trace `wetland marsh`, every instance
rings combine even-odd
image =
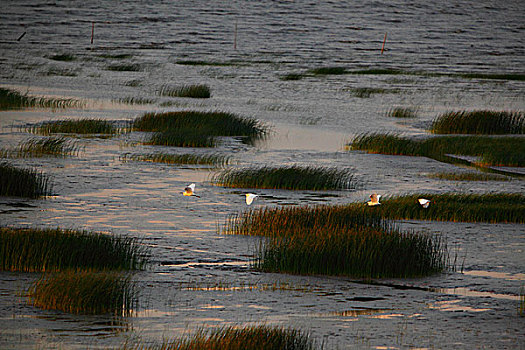
[[[40,187],[30,193],[5,191],[0,198],[0,229],[57,230],[102,233],[135,243],[149,261],[143,269],[116,276],[132,283],[132,290],[124,289],[125,299],[101,314],[71,313],[32,305],[31,294],[39,280],[47,287],[51,283],[32,267],[22,271],[0,271],[0,349],[64,348],[69,349],[149,348],[193,333],[196,340],[242,328],[256,332],[276,332],[278,337],[298,334],[308,347],[329,349],[480,348],[524,348],[523,292],[525,283],[525,249],[523,153],[523,112],[525,108],[525,18],[520,0],[441,3],[390,1],[357,4],[342,2],[305,2],[191,1],[147,3],[137,1],[54,4],[42,1],[7,1],[0,14],[0,145],[3,176],[24,189],[18,168]],[[322,271],[262,268],[259,258],[267,225],[256,226],[257,235],[226,234],[229,219],[266,210],[284,213],[295,208],[310,219],[307,208],[349,206],[360,207],[368,221],[385,214],[400,236],[425,237],[440,266],[405,277],[382,277],[337,271],[329,276]],[[256,170],[297,169],[326,169],[346,185],[317,190],[313,187],[245,188],[237,180],[227,187],[213,181],[221,174],[262,177]],[[437,117],[450,113],[461,116],[472,110],[508,113],[518,121],[518,131],[502,135],[434,135],[429,131]],[[412,151],[397,155],[348,148],[352,141],[369,135],[394,137]],[[178,125],[174,131],[137,126],[146,117],[189,115],[183,130]],[[23,145],[37,146],[48,140],[67,144],[67,152],[33,153]],[[349,223],[330,217],[325,223],[326,232],[342,233]],[[276,224],[273,232],[289,225],[301,234],[322,227],[319,220],[313,225]],[[416,205],[416,193],[436,200],[425,213]],[[331,245],[311,234],[307,242],[312,252]],[[372,193],[382,194],[382,207],[368,207],[364,204]],[[228,118],[210,126],[195,119],[212,115]],[[195,196],[181,195],[189,183],[196,183]],[[246,192],[260,195],[249,208],[245,203]],[[198,96],[183,90],[196,86],[206,91]],[[471,157],[470,161],[452,162],[448,156]],[[498,209],[509,208],[510,216],[498,215]],[[382,55],[381,48],[386,31],[389,35]],[[249,129],[234,129],[239,120]],[[488,168],[500,175],[485,176]],[[90,129],[91,120],[102,129]],[[469,154],[474,145],[482,150]],[[343,242],[335,233],[333,242]]]

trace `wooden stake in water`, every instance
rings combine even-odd
[[[384,48],[386,42],[387,36],[387,32],[385,32],[384,40],[382,46],[381,51],[381,55],[383,54]]]
[[[234,50],[238,49],[237,48],[237,19],[235,23],[234,34]]]
[[[91,39],[91,44],[93,44],[94,34],[94,22],[92,22],[92,26]]]
[[[26,32],[25,32],[19,36],[17,40],[18,41],[20,41],[26,34]]]

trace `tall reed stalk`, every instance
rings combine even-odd
[[[33,198],[45,197],[51,195],[52,191],[52,187],[48,177],[38,170],[32,169],[17,168],[6,162],[0,162],[0,196],[11,196]]]
[[[290,328],[275,327],[262,325],[260,326],[235,327],[230,326],[212,330],[200,329],[195,333],[184,338],[167,341],[158,345],[126,345],[121,349],[126,350],[221,350],[307,350],[322,349],[308,334],[301,331]]]
[[[129,274],[120,272],[63,271],[57,273],[45,274],[30,287],[29,294],[29,301],[35,306],[45,309],[59,310],[75,314],[111,314],[117,316],[128,316],[132,314],[136,301],[136,291]]]
[[[521,112],[515,112],[482,110],[472,111],[449,112],[441,115],[433,121],[430,131],[437,134],[484,134],[488,135],[501,134],[525,134],[525,115]]]

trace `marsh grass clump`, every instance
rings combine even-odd
[[[132,314],[136,301],[136,291],[129,274],[121,272],[64,271],[56,273],[45,274],[29,288],[29,300],[32,305],[45,309],[59,310],[74,314],[111,314],[115,316],[128,316]]]
[[[287,81],[295,81],[300,80],[306,75],[299,73],[288,73],[290,74],[286,74],[279,77],[280,80]]]
[[[108,134],[112,135],[117,133],[118,131],[114,124],[110,121],[102,119],[90,118],[83,118],[81,119],[71,119],[52,121],[47,121],[33,126],[28,129],[30,132],[44,135],[57,134]]]
[[[408,138],[393,134],[370,133],[367,133],[356,136],[349,146],[353,150],[365,150],[371,153],[414,156],[423,156],[435,159],[441,161],[452,162],[456,161],[447,155],[462,155],[476,157],[479,159],[473,163],[477,166],[525,166],[525,143],[522,138],[518,137],[462,136],[443,136],[426,138],[417,140]]]
[[[108,65],[106,68],[106,70],[113,71],[131,71],[135,72],[140,71],[142,70],[142,66],[139,64],[111,64],[113,65]]]
[[[262,126],[258,121],[254,119],[241,117],[231,113],[216,112],[180,111],[178,112],[152,113],[147,113],[142,116],[135,119],[131,125],[132,130],[155,132],[147,144],[186,147],[213,147],[216,143],[216,136],[236,136],[243,137],[248,141],[263,137],[266,133],[266,127]]]
[[[356,97],[361,98],[368,98],[372,96],[374,94],[380,94],[390,92],[397,92],[394,90],[389,90],[381,88],[359,87],[361,88],[355,88],[351,89],[352,94]]]
[[[414,74],[409,72],[403,71],[399,69],[387,68],[368,68],[370,69],[354,70],[346,72],[349,74],[364,75],[391,75],[410,74]]]
[[[61,157],[74,156],[78,154],[80,150],[80,148],[75,142],[63,137],[47,137],[43,138],[36,138],[21,142],[18,147],[12,150],[8,149],[0,149],[0,156],[7,158],[32,158],[47,157],[51,156],[56,157]]]
[[[255,326],[238,327],[231,326],[210,330],[201,329],[194,333],[182,338],[164,342],[158,345],[140,345],[131,346],[127,345],[122,349],[145,350],[204,350],[274,350],[309,350],[322,349],[316,343],[308,334],[298,330],[273,326],[259,325]]]
[[[11,196],[33,198],[45,197],[51,195],[51,185],[48,177],[41,172],[34,169],[24,169],[15,167],[3,161],[0,165],[0,196]]]
[[[309,74],[318,75],[339,75],[346,74],[349,72],[343,67],[321,67],[319,68],[315,68],[308,71]]]
[[[129,160],[134,161],[152,162],[159,163],[172,164],[197,165],[226,166],[231,159],[227,156],[216,154],[205,154],[201,155],[195,154],[176,154],[154,153],[156,154],[132,155],[124,155],[122,160],[127,161]]]
[[[433,121],[430,131],[437,134],[483,134],[487,135],[504,134],[525,134],[525,115],[521,112],[494,111],[488,110],[479,110],[477,111],[471,111],[449,112],[441,115]]]
[[[421,193],[382,199],[382,204],[377,210],[383,217],[391,219],[428,220],[462,222],[517,223],[525,223],[525,195],[519,194],[498,193],[486,194],[437,194]],[[431,200],[430,206],[426,209],[421,207],[417,202],[417,198],[425,198]]]
[[[446,243],[439,237],[417,233],[400,232],[393,223],[384,219],[376,209],[361,205],[290,207],[253,209],[229,218],[224,227],[223,233],[265,236],[256,252],[254,267],[264,271],[304,274],[315,274],[338,275],[369,278],[394,277],[410,277],[427,275],[441,271],[447,267]]]
[[[124,97],[126,98],[121,98],[114,100],[116,102],[126,104],[134,105],[138,105],[155,104],[156,100],[155,99],[136,97]]]
[[[277,167],[271,167],[267,166],[255,168],[227,169],[215,175],[212,180],[216,185],[228,187],[255,188],[278,189],[301,190],[336,190],[356,188],[357,182],[354,178],[353,174],[346,170],[341,170],[336,168],[322,167],[304,167],[293,165],[295,166]]]
[[[387,115],[394,118],[402,118],[400,119],[407,118],[415,118],[417,117],[416,113],[414,109],[409,107],[397,107],[388,111]]]
[[[137,239],[123,236],[116,236],[92,232],[58,229],[33,229],[7,228],[0,228],[0,270],[9,271],[36,272],[62,271],[67,269],[110,270],[131,270],[144,268],[146,261],[146,250]]]
[[[4,110],[24,108],[75,108],[82,107],[86,104],[80,100],[69,98],[54,98],[30,96],[27,94],[23,94],[15,90],[0,88],[0,110]]]
[[[511,178],[501,175],[496,174],[474,173],[471,172],[467,173],[442,173],[428,174],[427,177],[434,178],[443,180],[458,181],[510,181]]]
[[[211,94],[210,88],[206,85],[202,84],[195,84],[191,85],[185,85],[176,87],[168,86],[170,85],[165,85],[160,89],[159,94],[162,96],[177,97],[200,98],[210,98]]]
[[[62,53],[64,54],[57,54],[49,56],[48,58],[55,61],[61,61],[70,62],[76,60],[76,56],[72,55],[74,54]]]

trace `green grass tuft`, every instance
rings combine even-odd
[[[128,316],[132,314],[136,300],[136,291],[129,274],[118,272],[65,271],[60,273],[46,274],[33,284],[29,290],[29,299],[32,305],[45,309],[59,310],[74,314],[111,314],[117,316]]]
[[[45,197],[51,195],[51,186],[48,177],[36,170],[32,169],[23,169],[17,168],[7,163],[3,162],[0,165],[0,196],[11,196],[33,198]]]
[[[494,174],[472,173],[436,173],[426,175],[431,178],[435,178],[443,180],[458,181],[510,181],[511,178],[501,175]]]
[[[175,87],[173,87],[166,85],[162,87],[159,93],[162,96],[178,97],[199,98],[210,98],[211,94],[210,89],[207,85],[201,84],[195,84],[193,85],[186,85]]]
[[[308,73],[315,75],[339,75],[346,74],[349,72],[343,67],[319,67],[321,68],[317,68],[309,70]]]
[[[407,138],[392,134],[367,133],[356,136],[349,146],[353,150],[366,150],[371,153],[414,156],[424,156],[442,161],[455,162],[446,154],[471,156],[480,158],[474,164],[480,166],[525,166],[525,143],[522,138],[518,137],[463,136],[446,136],[432,137],[421,140],[416,140]]]
[[[195,333],[184,338],[167,341],[158,345],[140,345],[130,346],[126,344],[122,349],[127,350],[202,350],[284,350],[307,350],[322,349],[307,334],[291,328],[274,327],[263,325],[259,326],[250,326],[241,328],[232,326],[211,330],[200,329]]]
[[[132,123],[132,130],[155,132],[150,141],[145,143],[149,144],[184,147],[212,147],[216,145],[215,136],[236,136],[243,137],[248,140],[255,139],[262,137],[266,134],[266,127],[262,126],[257,120],[253,119],[240,117],[232,113],[216,112],[182,111],[178,112],[152,113],[147,113],[142,116],[135,119]]]
[[[113,64],[106,67],[106,69],[110,71],[140,71],[142,70],[142,66],[139,64]]]
[[[74,54],[70,54],[64,53],[66,54],[56,54],[48,57],[49,59],[57,61],[63,61],[68,62],[76,60],[76,56],[72,55]]]
[[[267,238],[262,241],[256,253],[255,267],[263,271],[302,274],[340,275],[363,278],[404,277],[412,277],[432,274],[444,270],[447,263],[446,245],[439,236],[401,232],[390,222],[383,219],[376,209],[361,204],[359,205],[335,206],[287,207],[253,209],[228,219],[224,228],[225,233],[263,236]]]
[[[302,190],[331,190],[350,189],[355,188],[357,184],[353,175],[347,170],[341,170],[336,168],[320,167],[302,167],[298,166],[276,167],[266,167],[235,169],[227,169],[215,175],[212,180],[216,185],[228,187],[254,188],[277,189]]]
[[[430,131],[437,134],[484,134],[488,135],[501,134],[525,134],[525,115],[521,112],[492,111],[488,110],[480,110],[476,111],[469,111],[451,112],[443,114],[436,118],[433,122]]]
[[[387,115],[394,118],[402,118],[400,119],[407,118],[416,118],[417,116],[415,111],[413,108],[405,107],[406,108],[401,107],[397,107],[390,110],[389,111]]]
[[[84,102],[76,99],[36,97],[25,94],[21,94],[19,91],[4,88],[0,88],[0,110],[4,110],[26,108],[79,108],[85,106]]]
[[[204,155],[190,154],[175,154],[155,153],[157,154],[133,155],[124,155],[122,158],[123,161],[139,161],[172,164],[195,165],[201,165],[224,166],[228,164],[230,160],[228,156],[213,154]]]
[[[118,131],[114,124],[110,121],[101,119],[89,118],[84,118],[82,119],[70,119],[54,121],[48,121],[32,126],[28,130],[29,132],[46,135],[54,134],[58,133],[63,134],[116,134]]]
[[[147,252],[137,239],[121,236],[113,236],[105,234],[82,231],[55,229],[38,229],[0,228],[0,270],[9,271],[38,272],[61,271],[68,269],[115,270],[125,270],[140,269],[144,267],[147,261],[145,256]]]
[[[8,149],[0,149],[0,156],[6,158],[33,158],[54,156],[55,157],[61,157],[74,156],[78,154],[80,149],[74,141],[61,137],[44,137],[46,138],[31,139],[20,143],[18,148],[12,150]]]

